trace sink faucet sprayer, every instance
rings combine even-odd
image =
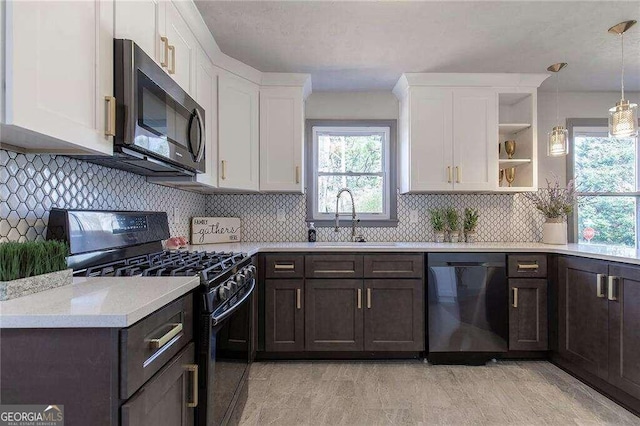
[[[352,206],[352,233],[351,238],[352,242],[365,242],[365,241],[362,235],[356,235],[356,226],[359,221],[356,217],[355,202],[351,190],[347,188],[343,188],[337,193],[336,204],[335,225],[334,232],[339,232],[339,201],[342,193],[347,192],[351,198]]]

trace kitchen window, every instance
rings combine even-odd
[[[357,217],[363,226],[397,226],[396,206],[395,157],[395,146],[396,124],[395,120],[307,120],[307,149],[308,167],[307,196],[307,220],[315,222],[318,226],[333,226],[335,221],[336,197],[341,188],[349,188],[353,194]],[[352,206],[350,197],[345,193],[340,197],[339,209],[341,224],[349,227],[351,223]]]
[[[638,248],[638,209],[640,205],[640,188],[638,176],[638,162],[640,158],[637,138],[612,138],[608,136],[607,120],[593,119],[568,119],[568,127],[572,144],[567,162],[568,179],[575,179],[578,198],[578,206],[575,210],[570,228],[573,232],[572,238],[573,242],[633,247]]]

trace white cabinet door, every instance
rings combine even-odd
[[[258,103],[259,99],[259,90],[258,86],[248,81],[225,72],[219,76],[218,82],[219,152],[219,187],[224,188],[245,191],[258,191],[259,187],[258,159],[259,153],[259,141],[258,137],[259,115]]]
[[[30,136],[7,143],[17,143],[27,151],[107,154],[112,155],[112,137],[105,134],[108,118],[108,109],[105,96],[113,96],[113,49],[114,9],[112,0],[77,1],[14,1],[6,2],[7,35],[5,49],[5,92],[6,112],[5,123],[26,130]]]
[[[271,192],[304,192],[303,175],[304,111],[303,89],[298,87],[261,87],[260,92],[260,190]]]
[[[218,174],[217,170],[218,146],[218,131],[217,127],[218,119],[218,111],[217,107],[218,97],[218,72],[202,49],[198,49],[198,59],[196,69],[196,102],[205,109],[205,133],[206,137],[205,154],[205,173],[198,174],[196,178],[197,182],[209,187],[213,188],[217,187]]]
[[[195,90],[195,67],[197,51],[197,42],[189,27],[180,14],[172,2],[167,2],[166,7],[166,36],[168,40],[169,49],[167,67],[169,73],[187,93],[193,94]]]
[[[493,190],[497,188],[498,176],[498,123],[497,116],[498,106],[496,89],[459,89],[454,91],[453,102],[453,127],[455,179],[454,189],[465,191],[476,191]]]
[[[166,62],[164,50],[164,43],[161,42],[161,37],[165,35],[165,0],[132,0],[128,1],[118,0],[115,3],[115,37],[119,38],[132,40],[138,45],[152,58],[159,64]]]
[[[402,192],[414,191],[444,191],[453,189],[452,176],[453,170],[452,127],[453,111],[452,107],[453,93],[451,89],[418,87],[410,89],[409,99],[410,105],[408,112],[409,133],[408,137],[410,145],[408,149],[401,148],[401,156],[404,167],[404,173],[409,173],[409,187],[401,188]]]

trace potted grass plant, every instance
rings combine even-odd
[[[476,209],[469,208],[465,208],[463,224],[463,227],[466,240],[467,243],[472,243],[476,242],[477,238],[477,234],[476,229],[479,217],[478,213]]]
[[[445,214],[447,225],[447,229],[449,236],[449,241],[456,244],[459,240],[459,228],[460,220],[458,211],[454,208],[449,208],[445,210]]]
[[[446,224],[445,223],[445,217],[444,213],[442,209],[430,209],[430,221],[434,232],[435,242],[439,243],[444,242]]]
[[[0,243],[0,301],[7,300],[31,294],[72,283],[72,269],[67,268],[68,247],[65,243],[57,241],[39,241],[35,242],[10,242]]]
[[[547,187],[539,189],[537,192],[522,194],[531,202],[535,208],[543,214],[546,220],[543,226],[543,243],[559,245],[567,244],[567,216],[572,213],[576,202],[575,188],[573,180],[569,181],[566,187],[561,187],[557,179],[553,184],[547,179]]]

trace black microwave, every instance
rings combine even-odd
[[[114,156],[106,161],[112,166],[148,176],[190,176],[205,172],[205,111],[179,86],[177,82],[138,46],[132,40],[116,39],[114,43],[114,90],[116,101],[116,130],[114,138]]]

